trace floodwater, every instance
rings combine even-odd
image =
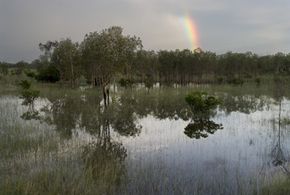
[[[93,91],[83,91],[73,94],[66,93],[39,98],[32,109],[26,106],[21,105],[22,100],[12,95],[0,95],[0,187],[4,193],[53,194],[209,194],[263,194],[263,188],[279,178],[288,177],[290,172],[288,172],[290,156],[290,100],[282,95],[278,96],[249,94],[231,94],[231,92],[213,92],[223,102],[207,120],[194,120],[191,112],[184,99],[185,95],[195,89],[169,89],[154,89],[150,91],[140,89],[122,90],[111,95],[111,103],[106,109],[102,102],[101,96]]]

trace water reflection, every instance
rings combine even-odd
[[[184,132],[188,137],[197,139],[204,138],[208,137],[209,134],[213,134],[218,130],[223,128],[222,124],[218,124],[211,120],[207,119],[197,119],[187,125]]]
[[[281,113],[282,101],[282,97],[278,98],[279,102],[278,101],[279,106],[278,121],[278,127],[277,142],[271,152],[272,159],[273,157],[272,163],[275,167],[279,166],[283,171],[285,173],[289,176],[290,176],[290,172],[287,166],[287,160],[285,156],[285,154],[281,146]]]
[[[239,112],[243,113],[248,114],[252,113],[256,111],[262,111],[265,107],[266,106],[270,104],[269,99],[268,97],[262,97],[264,96],[257,97],[249,95],[239,96],[234,96],[227,94],[225,94],[222,99],[223,101],[221,105],[220,104],[220,109],[226,113],[226,114],[230,114],[232,112]]]
[[[102,103],[102,95],[95,93],[89,93],[78,95],[65,95],[61,97],[47,97],[49,104],[44,106],[40,109],[31,111],[30,109],[22,115],[22,119],[29,120],[35,119],[55,126],[56,131],[58,131],[63,138],[71,139],[73,130],[77,129],[81,129],[93,135],[100,134],[101,127],[105,120],[107,121],[114,131],[123,136],[135,136],[140,134],[142,127],[138,122],[141,118],[151,115],[160,120],[167,119],[177,120],[181,119],[185,121],[192,120],[185,128],[185,134],[191,138],[204,138],[222,128],[222,125],[215,123],[213,119],[217,113],[216,110],[200,117],[197,113],[193,113],[184,100],[184,95],[173,92],[154,94],[132,91],[121,92],[112,96],[112,103],[105,109]],[[271,103],[268,98],[264,97],[244,96],[232,96],[227,94],[223,94],[219,97],[223,102],[219,106],[219,110],[228,114],[232,112],[240,112],[248,114],[263,109]]]
[[[223,129],[222,124],[218,124],[216,123],[212,120],[210,118],[215,116],[217,112],[216,109],[219,104],[220,104],[220,100],[217,98],[213,96],[211,96],[205,93],[198,92],[194,92],[192,93],[187,95],[185,99],[189,106],[191,111],[191,121],[185,128],[185,132],[184,132],[188,137],[197,139],[204,138],[208,137],[209,134],[213,134],[219,129]]]
[[[270,149],[268,136],[273,134],[272,129],[267,127],[272,110],[268,113],[263,109],[276,107],[273,103],[273,99],[268,97],[257,97],[249,95],[241,96],[235,96],[227,94],[218,94],[223,103],[216,110],[209,115],[201,117],[192,114],[191,110],[184,100],[184,94],[160,91],[147,93],[132,90],[112,95],[112,103],[105,109],[101,102],[103,98],[97,94],[86,93],[81,95],[67,96],[54,98],[48,97],[49,103],[45,108],[39,111],[41,120],[54,126],[61,137],[68,140],[73,137],[76,130],[88,133],[90,138],[94,138],[84,145],[81,157],[85,174],[99,185],[105,186],[104,192],[100,194],[110,194],[115,186],[120,186],[124,180],[129,179],[125,182],[134,181],[131,187],[136,184],[136,189],[143,185],[146,190],[149,184],[153,185],[167,178],[168,191],[171,192],[173,184],[180,185],[181,191],[190,192],[194,189],[201,189],[196,193],[209,192],[205,189],[212,189],[207,195],[222,190],[218,186],[231,186],[223,194],[234,194],[239,187],[240,183],[246,183],[245,190],[249,186],[256,185],[249,179],[259,167],[260,160],[281,168],[286,169],[287,163],[286,152],[282,146],[280,125],[281,105],[279,109],[279,128],[278,139],[272,152],[272,159],[269,161],[269,153]],[[209,137],[214,138],[192,143],[188,138],[196,139]],[[163,162],[166,177],[158,172]],[[217,130],[222,128],[224,124],[225,130],[212,136]],[[154,166],[144,170],[151,161]],[[134,173],[138,171],[145,171],[139,175]],[[131,140],[126,137],[137,137]],[[129,190],[124,185],[123,190]],[[156,172],[156,176],[149,175]],[[267,155],[267,159],[261,159]]]
[[[121,184],[121,178],[126,175],[126,171],[124,161],[127,156],[127,152],[125,148],[124,148],[122,144],[112,140],[110,134],[111,130],[108,121],[106,121],[101,127],[100,133],[95,141],[85,146],[82,155],[85,167],[85,171],[86,175],[98,184],[105,188],[105,194],[111,193],[117,187]]]

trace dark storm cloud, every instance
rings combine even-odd
[[[114,25],[122,26],[127,34],[137,35],[143,40],[143,44],[146,49],[175,49],[190,48],[191,46],[181,21],[184,16],[189,15],[194,19],[198,26],[202,48],[220,53],[228,51],[252,51],[262,54],[280,51],[288,52],[290,48],[290,24],[288,20],[290,16],[289,10],[290,2],[283,0],[274,1],[270,0],[239,0],[123,0],[41,0],[0,0],[0,60],[10,61],[14,62],[20,60],[31,60],[39,56],[38,43],[48,40],[57,40],[69,37],[76,41],[81,41],[86,33],[102,29]]]

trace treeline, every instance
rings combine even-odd
[[[197,83],[230,83],[241,84],[245,81],[252,79],[258,80],[261,75],[281,75],[290,73],[290,54],[278,53],[274,55],[259,56],[250,52],[242,53],[235,53],[229,52],[221,55],[208,51],[204,51],[199,48],[193,51],[187,50],[188,49],[171,51],[163,50],[157,52],[144,50],[140,38],[133,36],[123,35],[122,27],[113,27],[97,32],[93,32],[86,35],[81,43],[74,42],[70,39],[64,39],[60,41],[49,41],[38,45],[43,54],[39,58],[30,63],[21,62],[14,64],[0,63],[0,74],[8,74],[8,67],[12,67],[15,69],[13,74],[18,74],[26,68],[36,68],[37,72],[33,72],[26,71],[27,75],[35,78],[40,81],[49,82],[55,82],[59,81],[70,84],[73,88],[81,82],[85,82],[89,84],[102,86],[104,88],[113,81],[119,81],[121,85],[130,85],[136,82],[142,82],[148,87],[152,86],[156,81],[162,84],[171,84],[176,83],[180,84]]]

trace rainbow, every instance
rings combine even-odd
[[[185,30],[188,37],[190,41],[191,45],[191,49],[194,51],[195,49],[200,47],[199,38],[199,36],[197,26],[195,22],[190,16],[187,16],[182,19],[182,20],[185,27]]]

